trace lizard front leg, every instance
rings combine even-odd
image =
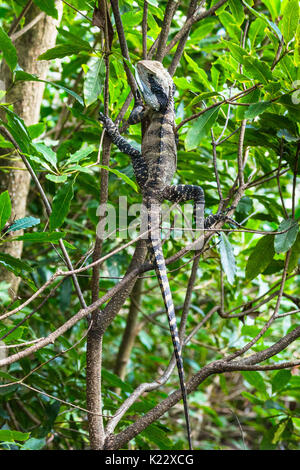
[[[118,128],[112,120],[100,112],[99,115],[99,119],[103,124],[104,127],[112,142],[118,147],[120,151],[130,156],[131,157],[134,173],[139,187],[143,187],[148,177],[148,169],[147,164],[140,151],[132,146],[125,138],[120,135]]]

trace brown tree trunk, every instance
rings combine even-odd
[[[131,295],[131,302],[128,315],[127,320],[126,326],[119,349],[114,370],[115,374],[119,376],[123,380],[125,379],[126,371],[127,366],[134,343],[138,332],[137,327],[137,323],[142,290],[143,279],[139,278],[136,282],[133,288]],[[119,393],[119,389],[117,389],[115,393]]]
[[[22,68],[26,72],[37,75],[40,79],[45,79],[48,71],[49,65],[49,61],[37,61],[38,56],[55,45],[57,33],[56,28],[59,24],[62,12],[62,2],[57,2],[56,6],[59,13],[59,21],[49,16],[45,15],[28,31],[15,41],[18,57],[18,63]],[[30,176],[21,160],[14,155],[13,158],[5,159],[0,159],[0,193],[8,189],[10,195],[12,206],[12,218],[20,219],[26,215],[26,205],[30,182]],[[29,82],[18,82],[12,89],[8,91],[5,97],[5,102],[13,103],[15,112],[23,119],[26,125],[32,125],[39,121],[40,110],[45,84],[38,82]],[[17,294],[20,278],[15,277],[11,272],[2,269],[0,272],[1,279],[10,284],[10,294],[12,298]],[[4,244],[4,251],[9,254],[17,258],[21,257],[23,245],[21,241]],[[0,72],[1,80],[7,90],[10,85],[12,77],[8,66],[3,61]],[[32,21],[41,12],[34,4],[26,15],[25,25]],[[1,166],[14,167],[14,169],[7,171],[1,170]],[[22,232],[15,232],[16,236]]]

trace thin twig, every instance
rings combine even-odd
[[[298,143],[297,148],[295,159],[294,169],[293,176],[293,181],[292,200],[292,217],[294,220],[295,216],[295,209],[296,203],[295,199],[296,191],[296,187],[298,168],[299,159],[300,147],[300,143]]]
[[[216,141],[214,137],[213,129],[211,127],[212,150],[213,148],[213,162],[215,175],[217,186],[218,193],[220,201],[224,200],[223,199],[222,192],[221,188],[219,175],[217,165],[217,158],[216,145],[217,145]]]
[[[188,18],[183,26],[170,42],[166,49],[165,53],[168,54],[171,50],[184,35],[190,30],[191,26],[202,19],[203,19],[214,14],[217,9],[218,9],[228,1],[229,0],[219,0],[221,1],[217,2],[214,6],[209,9],[205,11],[198,9],[196,11],[190,18]]]
[[[168,37],[172,20],[176,9],[177,4],[177,0],[168,0],[167,4],[165,8],[165,12],[164,17],[162,23],[162,27],[160,32],[158,44],[156,54],[156,60],[162,62],[164,55],[165,57],[165,52],[166,44]]]
[[[245,135],[246,123],[246,119],[243,119],[241,123],[240,133],[239,137],[238,148],[238,174],[239,186],[243,188],[244,182],[244,174],[243,153],[243,148]]]
[[[147,29],[148,9],[148,4],[147,0],[145,0],[144,3],[143,12],[142,29],[142,33],[143,55],[143,59],[146,60],[147,58]]]
[[[251,87],[247,89],[242,91],[230,98],[224,99],[221,101],[214,103],[197,113],[181,121],[176,128],[176,132],[184,125],[188,122],[192,120],[197,118],[209,110],[222,105],[225,104],[233,104],[233,101],[237,99],[241,98],[250,93],[255,89],[261,87],[261,85],[260,84],[256,84]]]
[[[17,29],[23,17],[26,16],[27,13],[31,6],[33,2],[33,0],[29,0],[24,7],[19,15],[13,23],[10,28],[8,34],[11,38],[13,41],[12,36],[13,34]]]
[[[283,153],[283,139],[281,139],[280,146],[280,153],[279,158],[278,169],[276,175],[278,191],[280,196],[282,207],[283,212],[286,219],[288,218],[288,214],[286,209],[284,199],[282,193],[280,181],[280,176],[281,164]]]
[[[93,23],[93,20],[82,13],[82,12],[72,5],[65,0],[60,0],[64,3],[69,7],[75,11],[91,23]]]
[[[11,39],[13,43],[14,42],[19,38],[26,33],[36,25],[39,21],[45,17],[45,13],[44,12],[40,12],[32,21],[25,25],[22,29],[15,33],[11,35]]]

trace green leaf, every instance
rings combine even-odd
[[[237,41],[239,40],[240,36],[240,29],[236,22],[235,18],[226,11],[224,11],[219,14],[218,13],[218,9],[216,13],[217,14],[220,20],[230,37]]]
[[[69,176],[65,174],[63,175],[59,175],[47,174],[45,178],[55,183],[62,183],[66,181],[67,181],[68,177]]]
[[[56,8],[55,7],[55,0],[34,0],[34,3],[43,11],[48,15],[56,19],[58,19],[58,12]]]
[[[25,154],[31,164],[34,162],[38,163],[41,166],[37,168],[40,172],[42,168],[44,168],[48,171],[51,172],[55,171],[51,167],[45,160],[34,155]]]
[[[260,91],[259,89],[255,89],[247,95],[243,97],[238,101],[241,103],[249,103],[249,104],[258,102],[260,97]],[[236,118],[238,121],[244,119],[245,117],[245,112],[247,111],[248,107],[244,106],[238,106],[236,112]]]
[[[118,376],[112,373],[105,369],[104,370],[103,368],[101,373],[104,380],[108,383],[111,388],[119,388],[125,392],[127,392],[131,393],[133,389],[132,390],[132,386],[127,383],[123,382]]]
[[[258,326],[254,325],[243,325],[241,332],[242,334],[243,335],[252,337],[250,338],[256,337],[260,330],[260,329]]]
[[[264,84],[267,84],[269,80],[272,80],[272,73],[268,66],[263,62],[253,57],[249,56],[250,57],[245,57],[243,61],[244,69],[244,74],[254,79],[259,81]]]
[[[72,283],[70,278],[65,278],[61,286],[60,292],[58,300],[59,300],[59,307],[62,312],[64,312],[68,309],[70,305],[72,292],[73,288]]]
[[[28,132],[31,139],[34,139],[40,136],[45,130],[45,123],[42,122],[28,126]]]
[[[251,403],[259,405],[262,405],[264,402],[256,396],[246,391],[243,391],[241,395],[251,402]]]
[[[36,225],[40,223],[40,219],[36,218],[29,216],[31,217],[27,217],[20,219],[16,220],[9,228],[6,233],[12,232],[14,231],[26,229]]]
[[[32,268],[26,263],[17,258],[15,258],[10,255],[6,253],[0,253],[0,265],[4,266],[7,270],[11,272],[16,276],[20,276],[34,291],[36,290],[35,285],[32,281],[28,276],[28,272],[32,271]],[[1,389],[0,392],[1,394]]]
[[[50,225],[50,229],[52,232],[55,228],[59,228],[63,223],[69,211],[72,198],[74,194],[74,188],[73,190],[74,180],[61,187],[56,195],[53,200],[52,211],[49,221]]]
[[[249,36],[251,43],[252,49],[256,49],[255,48],[256,43],[260,43],[264,36],[265,22],[261,19],[256,17],[255,21],[251,22],[251,24],[249,30]]]
[[[284,233],[275,235],[274,245],[276,253],[283,253],[289,250],[293,245],[296,240],[299,229],[298,223],[291,219],[286,219],[281,222],[277,230],[282,231],[288,230]]]
[[[65,240],[63,240],[63,242],[65,246],[65,247],[70,249],[75,250],[77,249],[76,246],[74,246],[70,243]]]
[[[58,243],[59,240],[65,236],[65,232],[58,232],[54,231],[56,232],[38,232],[28,233],[23,235],[16,238],[16,240],[20,240],[29,241],[36,243],[42,243],[46,242],[53,243]]]
[[[217,118],[220,107],[217,106],[211,109],[210,109],[203,114],[197,119],[195,121],[191,127],[188,131],[185,141],[185,148],[187,152],[199,146],[202,139],[208,132]]]
[[[265,111],[272,103],[270,102],[257,102],[259,103],[255,103],[249,106],[244,115],[245,117],[246,118],[251,119],[259,115]]]
[[[280,4],[283,2],[280,0],[263,0],[262,3],[264,3],[267,7],[272,16],[272,20],[275,21],[280,14]]]
[[[159,5],[158,0],[147,0],[147,4],[148,3],[154,6],[155,7],[159,7]]]
[[[243,64],[244,60],[245,57],[249,56],[249,55],[243,48],[236,44],[230,41],[223,40],[223,44],[227,46],[229,49],[232,55],[239,63]]]
[[[20,275],[22,270],[29,271],[33,270],[32,269],[27,263],[6,253],[1,253],[0,251],[0,262],[3,266],[17,275]]]
[[[31,139],[28,132],[27,128],[22,118],[21,118],[15,113],[5,106],[1,105],[1,108],[5,111],[7,118],[8,123],[4,125],[11,133],[18,144],[21,150],[25,153],[31,153],[32,148]]]
[[[299,24],[296,31],[296,37],[294,51],[294,62],[297,68],[300,64],[300,24]],[[298,94],[299,96],[299,91]]]
[[[58,32],[70,42],[68,43],[74,43],[78,45],[84,50],[89,50],[91,47],[88,41],[83,40],[82,38],[77,35],[73,34],[65,29],[61,28],[57,28]]]
[[[280,30],[276,24],[271,21],[263,14],[259,12],[253,8],[244,0],[243,1],[243,2],[248,9],[257,17],[263,20],[271,29],[276,35],[280,42],[282,39],[282,34]]]
[[[94,148],[90,146],[85,148],[80,149],[70,156],[70,158],[68,158],[68,163],[71,163],[78,162],[83,159],[87,157],[89,155],[94,151]]]
[[[34,75],[25,72],[21,70],[17,70],[15,74],[15,81],[33,81],[42,82],[63,90],[67,93],[74,97],[83,107],[84,103],[82,98],[76,93],[74,91],[67,88],[59,84],[46,80],[39,79],[39,78]]]
[[[175,84],[177,89],[182,90],[187,90],[197,93],[199,92],[199,87],[194,84],[190,81],[188,80],[184,77],[174,77],[173,81],[174,81]]]
[[[243,6],[241,0],[229,0],[229,3],[230,9],[234,18],[235,18],[237,24],[240,25],[243,23],[245,17],[244,12]]]
[[[274,393],[280,390],[286,386],[290,380],[290,379],[292,376],[290,371],[288,370],[279,370],[275,375],[272,380],[272,392]]]
[[[288,269],[288,272],[292,272],[299,264],[300,266],[300,233],[299,231],[295,242],[293,245],[290,258]]]
[[[10,430],[6,429],[2,429],[1,431],[0,429],[0,439],[1,441],[10,442],[19,441],[23,441],[28,439],[30,435],[30,433],[25,433],[18,431]]]
[[[275,444],[279,441],[281,436],[285,430],[288,424],[289,420],[287,419],[283,419],[279,424],[277,427],[276,432],[275,430],[274,436],[272,440],[272,443]]]
[[[20,447],[20,450],[39,450],[43,448],[46,444],[46,439],[44,438],[39,439],[37,438],[31,438],[27,440],[25,444]]]
[[[45,52],[38,57],[38,60],[50,60],[58,58],[63,58],[67,56],[70,56],[74,54],[78,54],[84,50],[86,51],[90,51],[92,47],[87,48],[83,48],[82,45],[76,44],[60,44],[50,49]]]
[[[242,374],[245,380],[251,385],[261,392],[266,393],[266,388],[265,381],[261,374],[257,371],[242,371]]]
[[[12,72],[16,68],[18,59],[16,49],[12,42],[10,38],[1,26],[0,28],[0,49],[3,53],[3,56],[9,67]]]
[[[2,229],[3,229],[11,214],[11,204],[10,197],[8,191],[5,191],[0,194],[0,233]]]
[[[200,68],[196,62],[190,57],[189,57],[187,53],[184,53],[184,56],[188,63],[191,67],[195,73],[195,79],[201,82],[205,88],[212,90],[210,89],[212,89],[211,85],[208,80],[207,76],[204,70]]]
[[[38,152],[42,154],[46,161],[52,165],[56,170],[57,168],[57,160],[56,153],[49,147],[41,143],[34,143],[33,145]]]
[[[216,18],[212,17],[208,17],[200,22],[199,26],[196,28],[194,30],[190,36],[190,40],[192,44],[194,44],[202,39],[207,37],[211,32],[215,26],[216,22]]]
[[[286,3],[283,15],[282,24],[283,36],[286,43],[287,43],[294,38],[297,28],[299,20],[299,0],[290,0]]]
[[[105,67],[104,63],[103,58],[96,57],[92,57],[88,64],[89,68],[84,80],[84,98],[86,106],[88,106],[95,102],[101,92],[104,81],[105,75]]]
[[[248,281],[254,279],[257,275],[261,273],[265,270],[272,260],[274,255],[274,248],[273,237],[270,235],[266,235],[259,240],[251,254],[248,259],[246,270],[246,278]]]
[[[161,449],[168,449],[172,446],[172,442],[169,438],[167,434],[162,428],[161,426],[152,423],[144,430],[140,433],[140,435],[145,437],[151,442],[152,442]]]
[[[114,174],[120,178],[126,183],[130,185],[136,192],[139,192],[137,185],[127,176],[123,173],[117,170],[116,170],[104,165],[98,165],[99,168],[102,168]]]
[[[219,248],[222,266],[225,273],[228,279],[228,281],[231,285],[235,282],[234,281],[236,270],[236,266],[235,259],[232,247],[228,239],[225,234],[222,231],[220,234],[220,241]]]
[[[201,93],[191,100],[186,107],[186,109],[194,106],[200,103],[204,100],[205,100],[211,97],[217,96],[221,96],[219,92],[214,91],[212,92],[205,92]]]

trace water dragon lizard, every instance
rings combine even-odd
[[[171,181],[176,170],[177,158],[177,147],[175,127],[174,94],[175,88],[174,83],[170,75],[159,61],[142,60],[136,64],[136,78],[145,106],[137,105],[130,115],[129,122],[134,124],[142,120],[146,125],[143,129],[141,151],[137,150],[120,135],[118,128],[111,119],[100,113],[99,118],[113,143],[124,153],[131,157],[134,173],[142,194],[148,218],[148,246],[155,268],[167,314],[174,350],[183,400],[189,448],[192,449],[190,425],[181,347],[176,321],[174,306],[163,254],[159,228],[161,207],[163,200],[171,201],[175,203],[192,200],[194,204],[194,217],[200,221],[204,212],[204,192],[200,186],[192,185],[171,185]]]

